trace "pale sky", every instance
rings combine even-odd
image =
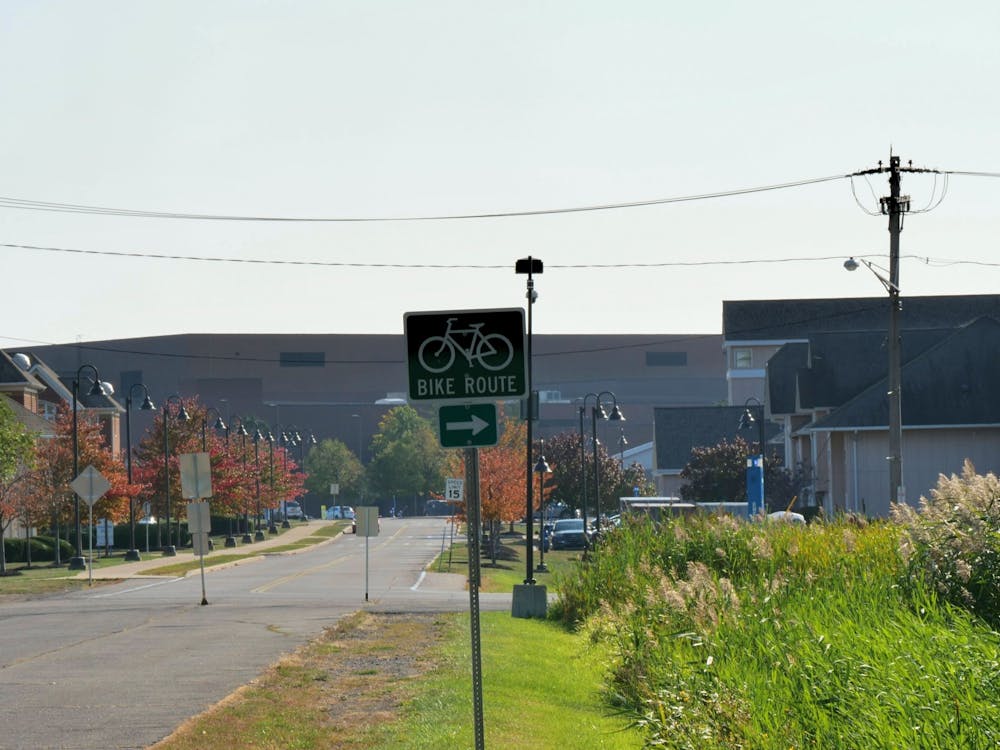
[[[355,2],[4,0],[0,5],[0,196],[7,199],[205,215],[335,218],[418,217],[570,208],[704,194],[848,174],[888,160],[890,149],[915,165],[954,171],[1000,172],[1000,5],[994,2],[717,2]],[[24,210],[0,204],[0,260],[4,282],[0,347],[196,332],[401,333],[404,312],[523,306],[526,280],[513,273],[514,260],[531,254],[545,261],[533,323],[536,333],[719,333],[723,299],[878,296],[885,291],[867,270],[848,275],[841,263],[851,254],[887,264],[887,219],[869,216],[856,204],[850,180],[843,180],[735,197],[597,212],[447,221],[312,223],[170,219]],[[937,209],[907,217],[902,242],[902,295],[998,293],[1000,264],[1000,178],[953,175]],[[249,264],[72,254],[17,246],[110,253],[315,262],[328,265]],[[945,178],[905,174],[902,187],[918,210],[940,198]],[[869,211],[889,189],[884,175],[854,180],[857,196]],[[378,267],[388,264],[445,266],[431,269]]]

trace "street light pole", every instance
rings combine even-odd
[[[127,478],[130,489],[133,481],[132,470],[131,412],[132,402],[132,394],[136,387],[142,388],[145,397],[139,409],[149,411],[156,408],[151,399],[148,389],[143,383],[134,383],[129,389],[126,399],[126,448]],[[130,495],[129,499],[130,531],[130,546],[125,555],[125,561],[140,561],[141,557],[135,542],[135,498]]]
[[[276,496],[275,487],[274,464],[274,446],[275,438],[273,434],[269,431],[266,437],[269,447],[269,471],[271,495],[270,501],[273,503]],[[274,507],[269,514],[268,534],[278,534],[274,519]],[[275,426],[279,433],[279,441],[285,437],[281,432],[280,424]]]
[[[72,438],[73,460],[73,481],[79,476],[78,417],[79,384],[82,373],[86,370],[91,370],[94,376],[92,388],[87,392],[89,396],[109,395],[114,392],[110,384],[101,382],[98,370],[93,365],[83,364],[78,369],[72,384]],[[82,538],[80,514],[80,497],[75,495],[74,513],[75,531],[75,556],[69,560],[68,566],[69,570],[83,570],[87,568],[87,563],[82,554]]]
[[[881,214],[888,216],[888,230],[890,234],[890,259],[887,279],[874,269],[876,265],[864,259],[860,259],[872,272],[888,292],[890,305],[888,328],[888,374],[887,378],[889,467],[890,500],[893,504],[906,501],[902,465],[901,372],[901,332],[900,328],[901,292],[899,284],[900,240],[903,215],[910,211],[910,197],[901,193],[901,172],[929,172],[934,170],[913,167],[911,161],[908,167],[902,167],[900,157],[890,154],[889,166],[884,168],[880,160],[878,168],[855,173],[861,175],[889,172],[890,195],[879,198]],[[849,272],[857,269],[858,263],[852,256],[843,265]]]
[[[524,584],[530,585],[535,583],[532,573],[533,569],[533,466],[532,458],[533,424],[535,419],[532,374],[532,315],[533,307],[538,295],[534,288],[533,275],[543,273],[543,263],[540,259],[529,257],[517,260],[515,266],[515,274],[527,274],[527,292],[526,382],[527,400],[526,457],[526,525],[526,573]]]
[[[592,408],[591,414],[592,419],[593,455],[594,485],[595,489],[595,515],[596,535],[601,533],[601,511],[600,478],[597,427],[597,419],[624,422],[625,418],[620,410],[616,395],[610,391],[603,391],[598,394],[587,394],[595,396],[595,404]],[[611,414],[607,415],[602,401],[606,396],[611,398],[613,407]]]
[[[254,541],[263,541],[266,537],[260,527],[261,500],[260,479],[259,442],[265,436],[261,433],[259,425],[257,425],[252,440],[254,444],[255,458],[256,516],[255,525]]]
[[[163,422],[162,427],[163,435],[164,479],[166,511],[167,544],[162,550],[162,556],[176,556],[176,548],[172,542],[172,532],[170,512],[171,505],[170,494],[169,447],[168,431],[169,423],[169,403],[176,401],[179,407],[176,419],[180,421],[188,421],[189,417],[179,395],[175,394],[165,399],[162,409],[163,413]]]
[[[230,421],[230,425],[225,428],[227,447],[228,448],[231,429],[234,424],[238,422],[237,434],[241,437],[241,461],[243,468],[243,475],[242,479],[246,480],[246,465],[247,461],[246,452],[246,438],[248,434],[241,417],[235,415]],[[243,492],[244,522],[244,534],[242,538],[242,543],[251,543],[252,539],[248,532],[248,520],[247,503],[245,492]],[[233,547],[237,546],[235,538],[232,533],[232,529],[230,527],[230,534],[225,543],[225,547]],[[238,518],[238,509],[236,514]]]
[[[538,474],[539,478],[540,508],[539,556],[539,562],[534,572],[548,572],[548,569],[544,562],[545,540],[545,503],[544,480],[545,474],[551,473],[551,469],[547,463],[544,454],[544,441],[541,441],[540,450],[541,454],[534,466],[534,472]]]

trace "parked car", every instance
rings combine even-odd
[[[288,501],[285,505],[285,509],[284,509],[288,519],[298,519],[300,520],[304,518],[304,513],[300,504],[294,501]]]
[[[335,505],[327,508],[325,516],[326,520],[353,520],[356,516],[354,509],[350,506]]]
[[[567,549],[586,549],[589,545],[589,540],[584,528],[583,519],[558,519],[554,524],[549,543],[552,550]]]

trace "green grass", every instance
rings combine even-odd
[[[483,613],[481,620],[481,633],[485,746],[523,750],[563,748],[578,750],[628,750],[641,747],[641,734],[626,727],[626,718],[612,713],[602,699],[602,655],[579,634],[571,634],[552,622],[511,618],[508,613]],[[416,695],[405,705],[401,720],[369,729],[358,746],[381,750],[432,750],[473,747],[470,659],[471,645],[468,615],[451,616],[451,628],[445,643],[438,650],[443,664],[416,686]]]
[[[899,549],[900,529],[892,524],[829,523],[803,527],[695,519],[658,526],[637,523],[609,536],[596,555],[563,581],[554,614],[578,626],[607,651],[610,682],[646,730],[648,747],[717,750],[734,747],[770,748],[1000,748],[1000,635],[968,611],[938,601],[932,591],[907,578]]]
[[[490,557],[482,557],[480,565],[481,583],[480,590],[487,593],[512,592],[514,585],[523,584],[527,572],[525,542],[520,536],[501,536],[502,552],[494,566]],[[544,554],[544,562],[548,572],[537,572],[537,566],[542,560],[536,548],[533,553],[533,576],[537,583],[552,586],[559,576],[573,575],[576,567],[583,557],[583,551],[551,551]],[[428,570],[466,574],[468,570],[468,548],[464,537],[456,536],[456,542],[450,549],[450,565],[448,549],[428,566]]]

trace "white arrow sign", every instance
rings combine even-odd
[[[490,426],[488,422],[482,419],[476,415],[472,415],[470,419],[466,421],[452,422],[447,422],[445,426],[447,431],[471,431],[472,436],[476,436],[486,428]]]

